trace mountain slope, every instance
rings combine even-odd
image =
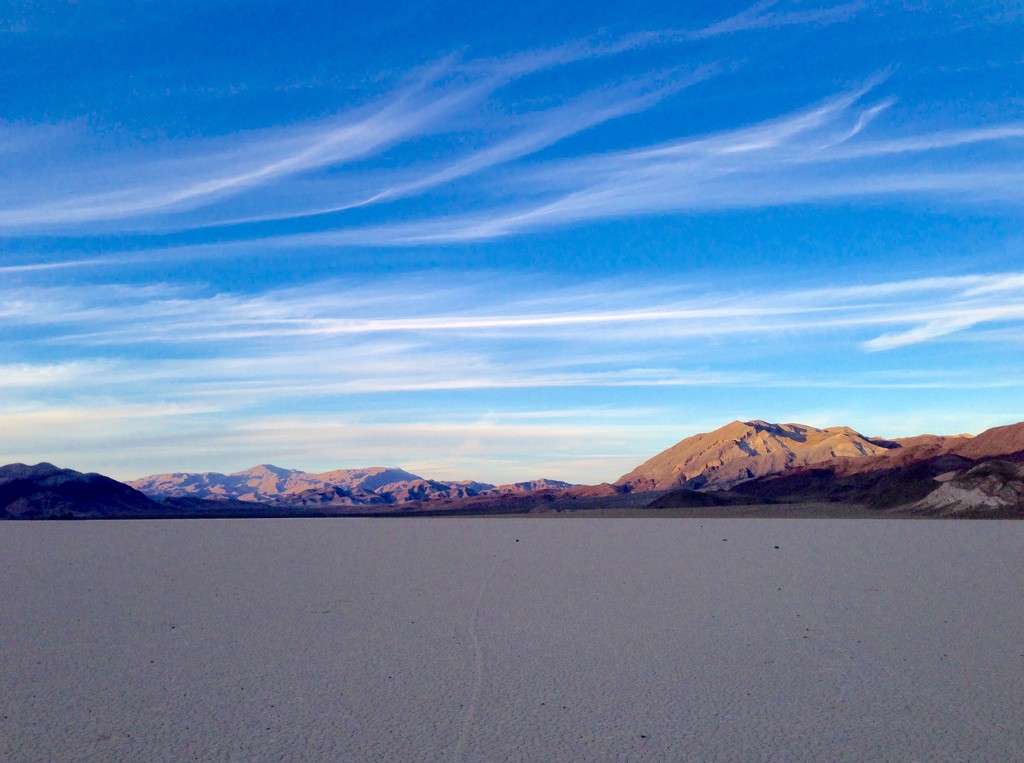
[[[160,506],[141,493],[122,483],[95,473],[84,474],[70,469],[62,469],[48,463],[32,465],[14,464],[0,467],[0,518],[17,519],[127,517],[155,516],[160,513]]]
[[[637,492],[673,489],[683,487],[691,489],[725,489],[750,479],[840,457],[856,458],[881,454],[898,447],[897,443],[865,437],[845,426],[823,429],[797,424],[772,424],[759,420],[744,422],[734,421],[716,430],[687,438],[650,459],[619,479],[616,483]]]
[[[751,498],[781,501],[818,501],[859,503],[878,508],[895,508],[921,515],[936,516],[1005,517],[1023,515],[1019,463],[1024,461],[1024,423],[989,429],[975,437],[961,435],[949,437],[924,436],[897,441],[900,447],[881,454],[857,459],[841,458],[796,468],[782,473],[766,475],[734,486],[731,492]]]
[[[998,457],[1020,453],[1024,453],[1024,422],[988,429],[977,436],[958,444],[953,451],[960,455],[977,460]]]
[[[874,469],[849,471],[842,468],[842,464],[820,463],[777,474],[767,475],[734,486],[730,492],[755,500],[771,500],[781,502],[832,502],[861,504],[881,509],[894,508],[922,499],[939,486],[935,479],[941,475],[970,467],[973,462],[960,456],[947,454],[902,465],[889,465],[882,459],[874,459]]]

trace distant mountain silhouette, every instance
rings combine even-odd
[[[455,481],[429,480],[396,467],[373,467],[354,469],[338,469],[320,473],[312,473],[262,464],[240,472],[225,474],[215,472],[158,474],[130,481],[129,485],[155,499],[188,498],[260,502],[271,506],[306,508],[316,507],[371,506],[428,501],[456,500],[480,496],[496,496],[572,487],[569,483],[545,479],[496,486],[471,480]]]
[[[0,467],[0,518],[15,519],[132,517],[154,516],[160,513],[161,507],[141,493],[122,483],[95,473],[84,474],[70,469],[61,469],[47,462],[34,465],[14,464]]]

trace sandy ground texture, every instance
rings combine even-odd
[[[1024,523],[857,520],[601,519],[555,522],[538,519],[266,520],[7,523],[0,526],[0,760],[9,761],[807,761],[1019,761],[1024,738]]]

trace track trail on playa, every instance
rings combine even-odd
[[[483,600],[490,584],[501,564],[501,560],[496,560],[480,587],[475,604],[470,617],[468,628],[469,637],[474,649],[474,685],[464,719],[461,733],[452,758],[453,763],[462,763],[478,710],[486,668],[484,651],[477,630],[479,615]]]

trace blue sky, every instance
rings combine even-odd
[[[603,3],[79,2],[7,2],[0,7],[0,434],[0,461],[49,462],[124,478],[177,470],[238,470],[263,461],[308,470],[389,464],[435,478],[611,480],[677,440],[737,418],[851,426],[869,435],[970,432],[1024,419],[1024,10],[1022,2],[638,3],[627,13]]]

